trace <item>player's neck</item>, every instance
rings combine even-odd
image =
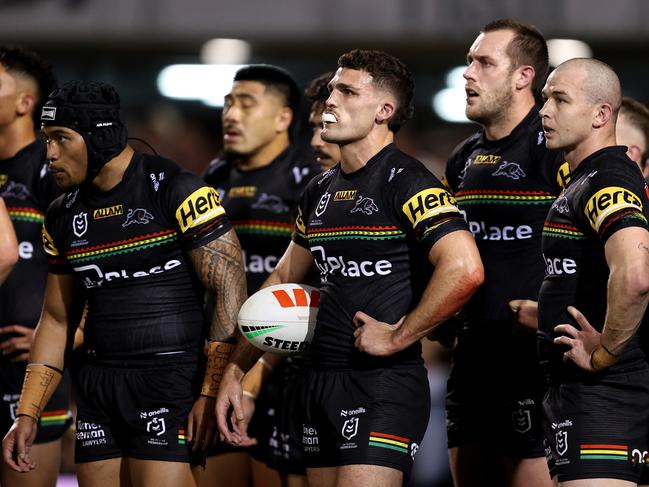
[[[365,166],[369,160],[385,147],[394,141],[394,133],[388,130],[380,131],[375,130],[362,139],[340,146],[341,152],[341,167],[344,173],[352,173]]]
[[[240,170],[247,171],[257,169],[267,166],[273,162],[277,157],[289,147],[290,141],[287,133],[283,133],[274,138],[270,143],[263,146],[253,153],[244,156],[237,160],[237,163]]]
[[[36,139],[36,135],[33,129],[33,124],[29,123],[20,123],[17,121],[1,129],[0,130],[0,160],[8,159],[14,156],[25,147],[30,144]]]
[[[581,162],[594,153],[606,147],[611,147],[617,145],[616,142],[615,133],[614,132],[602,136],[595,134],[574,147],[565,149],[565,158],[569,165],[571,172],[575,170],[581,163]]]
[[[134,151],[128,144],[123,151],[104,165],[91,184],[101,192],[107,192],[121,182],[126,171],[133,157]]]
[[[499,140],[511,134],[513,130],[517,127],[528,114],[535,104],[533,96],[526,96],[522,99],[514,102],[508,110],[502,112],[500,116],[484,124],[485,134],[488,140]]]

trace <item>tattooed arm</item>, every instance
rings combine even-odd
[[[564,358],[573,360],[577,365],[587,370],[598,370],[611,366],[622,353],[625,347],[638,330],[649,300],[649,232],[643,227],[629,227],[616,231],[605,243],[605,255],[610,272],[608,282],[606,315],[602,333],[598,333],[589,323],[586,317],[574,308],[569,307],[569,311],[580,326],[580,330],[571,325],[562,324],[555,327],[555,331],[570,335],[555,338],[555,343],[567,345],[570,349],[564,354]]]
[[[213,294],[215,299],[213,314],[210,320],[209,333],[209,340],[228,342],[232,341],[237,327],[237,314],[247,295],[245,275],[240,245],[234,230],[230,230],[217,239],[189,252],[190,259],[203,286],[207,292]]]
[[[208,331],[207,364],[200,396],[189,415],[187,440],[194,443],[193,450],[210,447],[216,432],[216,420],[214,402],[225,366],[232,351],[239,309],[246,298],[246,282],[240,245],[234,230],[230,230],[217,239],[189,252],[189,256],[196,272],[205,290],[214,296],[214,305]]]

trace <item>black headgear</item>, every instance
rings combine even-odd
[[[126,128],[119,115],[120,101],[118,93],[111,85],[100,82],[74,81],[65,84],[51,93],[44,104],[41,115],[41,125],[46,126],[61,126],[69,128],[80,134],[83,138],[86,144],[88,156],[88,172],[86,178],[86,183],[92,181],[106,163],[117,155],[126,147],[128,135]]]

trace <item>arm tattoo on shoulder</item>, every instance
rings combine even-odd
[[[217,239],[189,252],[190,257],[199,278],[206,291],[213,294],[215,298],[213,314],[210,321],[209,338],[213,340],[224,341],[233,336],[236,329],[238,312],[247,295],[246,282],[239,241],[233,230],[229,231]]]

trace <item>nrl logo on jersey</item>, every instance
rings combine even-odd
[[[321,197],[319,201],[318,205],[315,211],[315,215],[319,217],[325,212],[327,206],[330,199],[331,195],[329,192],[325,192]]]
[[[88,216],[86,212],[81,212],[73,217],[72,225],[73,229],[73,232],[75,236],[79,237],[83,236],[86,232],[88,228],[88,221],[87,216]]]
[[[119,204],[121,205],[116,205],[109,207],[94,210],[93,215],[93,219],[96,220],[116,216],[123,214],[123,205]]]

